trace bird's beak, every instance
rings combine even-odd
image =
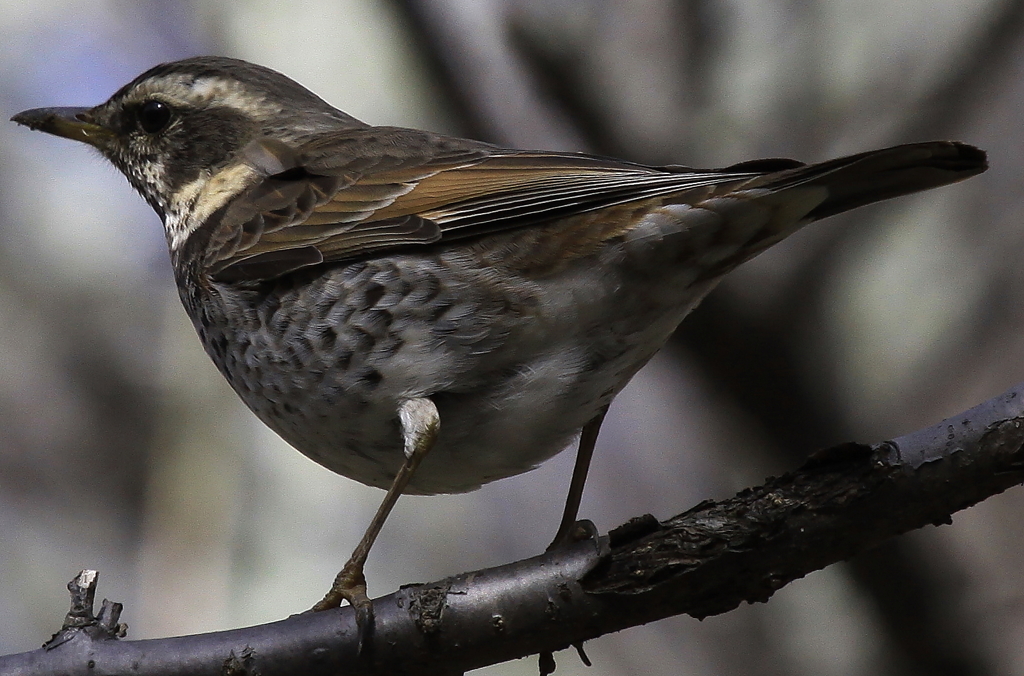
[[[33,109],[19,113],[11,118],[12,121],[30,128],[58,136],[86,143],[101,149],[114,134],[110,130],[91,121],[90,108],[61,107]]]

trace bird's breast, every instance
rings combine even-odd
[[[403,253],[293,274],[268,283],[245,285],[195,283],[183,298],[208,353],[247,405],[268,425],[304,454],[334,471],[370,485],[386,487],[403,460],[397,410],[403,399],[430,396],[438,407],[441,423],[437,445],[412,479],[410,493],[465,492],[487,482],[529,470],[567,446],[585,423],[597,414],[659,348],[692,305],[711,287],[708,283],[692,286],[685,270],[669,273],[650,269],[647,259],[632,261],[628,243],[616,237],[554,265],[554,253],[542,267],[526,262],[529,250],[539,251],[535,233],[523,232],[422,253]],[[676,263],[671,256],[661,256],[668,267]],[[665,287],[651,288],[653,278]]]

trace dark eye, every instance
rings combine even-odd
[[[154,100],[150,100],[143,103],[138,109],[137,115],[141,129],[147,133],[152,134],[160,131],[166,127],[170,121],[171,117],[171,110],[169,106],[162,102]]]

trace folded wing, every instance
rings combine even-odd
[[[347,132],[295,149],[269,139],[256,142],[247,149],[245,160],[258,171],[259,180],[210,219],[207,270],[218,281],[266,280],[306,266],[361,257],[400,247],[414,247],[523,227],[619,204],[661,197],[674,202],[697,203],[714,195],[749,189],[773,193],[800,186],[823,185],[829,195],[807,218],[819,218],[867,203],[956,181],[984,170],[984,153],[970,146],[945,141],[901,146],[811,165],[788,160],[760,160],[710,172],[680,167],[652,167],[579,154],[511,151],[414,130],[371,128]]]

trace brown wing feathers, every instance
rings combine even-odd
[[[237,232],[227,237],[209,271],[220,281],[274,277],[306,265],[356,257],[396,247],[469,237],[644,199],[693,191],[695,199],[733,189],[755,189],[775,193],[799,186],[825,186],[825,200],[807,215],[816,219],[868,203],[960,180],[985,170],[984,152],[963,144],[939,142],[899,146],[813,165],[802,165],[790,160],[763,160],[707,172],[678,167],[656,168],[579,155],[506,151],[485,146],[454,147],[449,140],[424,133],[416,138],[423,144],[438,138],[436,152],[401,150],[406,156],[382,154],[368,158],[365,154],[347,163],[337,159],[347,153],[330,153],[322,142],[308,154],[275,147],[260,147],[252,164],[264,171],[277,169],[228,207],[218,229]]]

